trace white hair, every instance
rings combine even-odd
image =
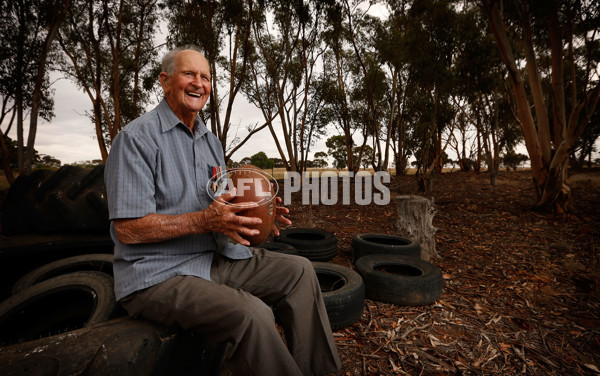
[[[194,45],[186,45],[184,46],[176,47],[168,52],[163,58],[161,64],[161,70],[171,76],[175,70],[175,56],[180,52],[186,50],[191,50],[196,51],[200,53],[204,56],[200,48]]]

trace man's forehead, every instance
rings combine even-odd
[[[180,69],[192,69],[209,70],[209,64],[205,58],[200,52],[192,50],[185,50],[178,53],[175,58],[177,67]]]

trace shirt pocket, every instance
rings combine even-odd
[[[225,192],[227,187],[227,172],[225,166],[214,164],[208,163],[206,166],[206,174],[207,178],[206,183],[204,188],[209,204]]]

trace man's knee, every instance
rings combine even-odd
[[[293,263],[300,267],[301,267],[304,269],[309,269],[309,270],[313,268],[312,263],[308,258],[301,256],[294,256],[295,259]]]
[[[314,269],[310,260],[305,257],[296,255],[284,255],[278,260],[279,264],[279,269],[283,271],[288,272],[303,274],[307,272],[310,272]]]
[[[293,264],[295,271],[299,277],[306,279],[312,279],[316,275],[311,261],[304,257],[300,256],[296,256],[296,260],[294,260]]]
[[[229,319],[233,322],[238,324],[241,327],[246,327],[249,325],[269,326],[275,324],[275,320],[273,312],[270,306],[269,306],[259,299],[255,297],[252,297],[244,302],[235,303],[236,307]]]

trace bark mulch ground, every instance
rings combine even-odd
[[[436,177],[432,194],[437,212],[433,224],[437,228],[436,249],[440,257],[431,261],[442,270],[445,285],[441,298],[434,304],[420,307],[398,306],[367,299],[363,315],[356,324],[333,333],[344,365],[336,375],[599,375],[600,369],[600,172],[575,173],[570,177],[570,185],[573,191],[569,214],[560,216],[537,211],[534,206],[535,199],[530,172],[500,173],[496,186],[492,187],[486,174],[448,173]],[[353,235],[368,232],[396,234],[395,223],[398,216],[394,200],[397,195],[418,194],[414,176],[394,178],[390,185],[393,200],[386,206],[366,205],[303,206],[296,198],[290,207],[294,227],[316,227],[335,233],[339,241],[339,254],[332,262],[350,267],[351,241]]]

